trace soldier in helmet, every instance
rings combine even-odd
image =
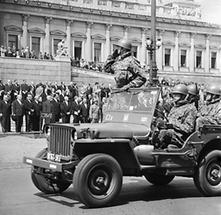
[[[138,60],[133,56],[132,55],[131,50],[132,46],[130,41],[123,39],[118,42],[117,46],[119,47],[119,51],[117,48],[111,56],[109,56],[104,66],[104,71],[107,72],[115,74],[115,76],[116,86],[125,90],[132,88],[141,87],[146,81],[146,79],[144,75],[144,72]]]
[[[158,143],[157,147],[162,149],[166,148],[170,145],[177,147],[182,147],[183,144],[185,139],[194,131],[194,128],[197,112],[195,105],[193,103],[189,103],[186,99],[188,92],[187,86],[183,84],[179,84],[174,87],[174,88],[171,93],[173,99],[174,105],[170,111],[167,118],[167,123],[166,121],[162,127],[162,121],[160,124],[160,129],[161,129],[159,133],[158,138],[159,143]]]
[[[191,84],[187,86],[188,93],[187,98],[186,98],[189,103],[193,103],[196,107],[197,111],[199,107],[199,90],[197,84]]]
[[[221,97],[221,88],[217,85],[211,84],[206,90],[206,94],[205,96],[206,102],[200,109],[197,115],[196,126],[196,130],[199,131],[199,128],[203,126],[205,124],[221,125],[221,105],[220,101]]]

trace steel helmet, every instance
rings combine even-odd
[[[220,97],[221,93],[221,89],[220,86],[213,84],[212,84],[208,86],[206,90],[206,93],[209,93],[215,95],[219,95]]]
[[[188,94],[188,90],[186,85],[182,84],[177,84],[179,85],[176,85],[173,89],[171,93],[173,94],[177,93],[178,94],[187,95]]]
[[[131,42],[129,40],[125,39],[121,39],[116,45],[120,47],[124,48],[128,50],[131,50],[132,46]]]
[[[197,85],[196,84],[192,84],[187,86],[188,92],[190,94],[195,96],[198,95],[199,91]]]

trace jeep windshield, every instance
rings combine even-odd
[[[113,91],[113,92],[106,107],[104,111],[104,122],[120,122],[140,124],[144,124],[148,126],[150,126],[154,112],[156,104],[158,100],[159,94],[159,89],[157,88],[136,88],[132,89],[129,89],[131,90],[125,92]]]

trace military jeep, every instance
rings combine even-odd
[[[24,157],[24,163],[32,165],[31,174],[32,180],[35,186],[41,191],[48,194],[64,192],[72,183],[80,202],[84,203],[88,207],[101,207],[111,203],[117,197],[121,190],[123,176],[143,176],[151,183],[155,185],[164,185],[168,184],[177,176],[192,177],[196,186],[203,195],[208,196],[221,195],[221,126],[213,126],[205,125],[200,131],[192,133],[186,140],[182,148],[176,148],[158,149],[152,144],[154,111],[159,98],[160,88],[140,88],[138,89],[131,89],[125,92],[117,91],[113,91],[108,103],[104,108],[104,119],[102,123],[89,124],[50,124],[46,126],[44,130],[48,144],[47,148],[38,153],[35,158],[28,157]]]

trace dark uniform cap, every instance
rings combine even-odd
[[[192,84],[187,86],[188,92],[189,94],[194,95],[195,95],[195,96],[199,94],[199,92],[198,88],[196,84]]]
[[[206,93],[209,93],[215,95],[221,95],[221,90],[220,86],[212,84],[213,85],[209,85],[206,90]]]
[[[173,94],[177,93],[178,94],[187,95],[188,94],[188,90],[186,85],[182,84],[177,84],[179,85],[176,85],[173,89],[171,93]]]
[[[128,49],[126,50],[131,50],[132,46],[131,42],[126,39],[121,39],[116,45],[123,48]]]

